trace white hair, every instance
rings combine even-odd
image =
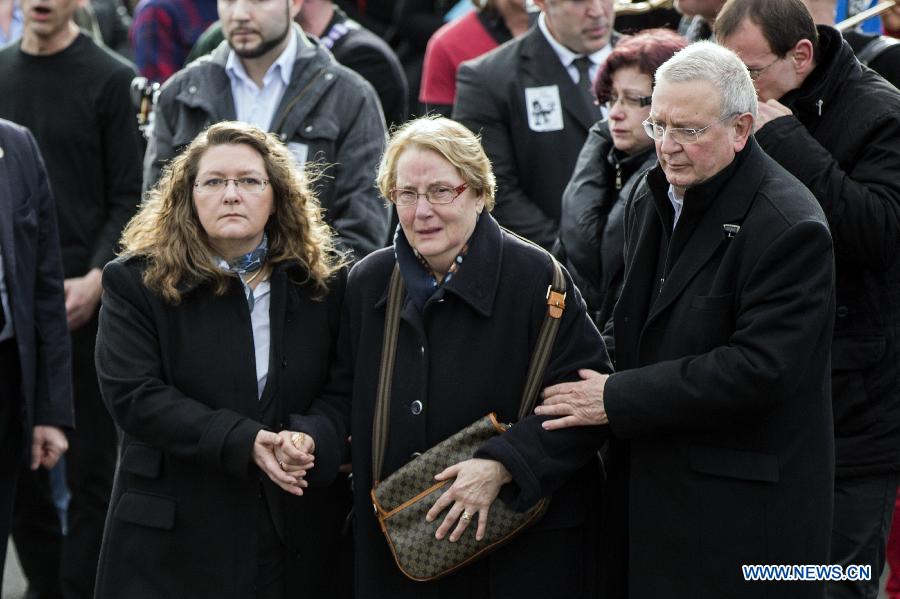
[[[698,41],[677,52],[667,61],[658,68],[655,74],[656,82],[664,81],[674,83],[702,80],[710,82],[718,91],[720,102],[720,115],[724,117],[750,112],[756,120],[757,112],[757,96],[752,80],[746,67],[737,55],[730,50],[711,41]]]

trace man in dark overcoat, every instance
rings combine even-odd
[[[542,11],[537,24],[526,34],[476,59],[463,63],[458,70],[453,118],[480,135],[497,179],[497,202],[493,214],[500,224],[550,250],[558,235],[562,193],[571,175],[589,129],[602,116],[591,92],[591,83],[611,50],[614,42],[612,0],[589,0],[583,3],[564,0],[534,0]]]
[[[726,4],[716,25],[717,39],[740,56],[755,77],[760,103],[755,135],[764,150],[812,191],[827,217],[835,242],[836,278],[836,308],[832,368],[832,403],[835,431],[835,497],[830,562],[842,565],[870,565],[871,579],[830,582],[828,596],[851,598],[877,596],[900,473],[900,234],[900,92],[879,75],[859,64],[850,46],[832,26],[816,25],[802,0],[743,0]]]
[[[24,128],[0,119],[0,564],[4,563],[18,475],[23,465],[52,467],[67,448],[66,430],[74,425],[71,378],[71,364],[56,213],[45,167],[33,136]],[[0,586],[4,574],[0,565]]]
[[[538,413],[562,416],[545,427],[608,423],[614,437],[610,456],[605,539],[611,550],[606,565],[610,597],[657,598],[662,589],[669,598],[700,599],[775,597],[822,597],[822,581],[756,581],[741,566],[780,564],[827,564],[832,504],[833,446],[829,367],[834,304],[833,245],[824,214],[812,194],[761,150],[751,135],[758,105],[751,79],[736,54],[705,40],[685,48],[657,70],[651,112],[645,126],[655,141],[659,165],[648,172],[626,204],[625,283],[613,316],[616,374],[582,373],[583,381],[549,387]]]

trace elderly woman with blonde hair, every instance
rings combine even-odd
[[[396,267],[405,289],[399,319],[387,440],[382,472],[384,479],[415,457],[488,413],[495,412],[502,422],[516,422],[531,358],[547,308],[547,292],[554,270],[551,257],[541,248],[502,229],[489,213],[494,203],[495,179],[479,139],[462,125],[445,118],[424,118],[408,122],[394,133],[380,165],[377,182],[383,196],[396,206],[400,223],[392,246],[374,253],[355,265],[349,277],[335,368],[327,390],[306,416],[295,419],[295,428],[308,434],[302,445],[315,453],[315,465],[306,473],[312,489],[337,473],[343,439],[352,432],[357,598],[488,598],[511,597],[575,598],[593,596],[596,533],[590,525],[598,505],[595,454],[605,435],[603,428],[570,429],[562,435],[542,430],[542,418],[531,415],[515,423],[507,432],[485,443],[470,458],[434,474],[438,480],[452,480],[427,517],[448,552],[464,534],[482,540],[492,525],[492,508],[499,500],[518,510],[528,509],[543,497],[554,495],[542,520],[490,555],[438,580],[419,583],[404,577],[395,564],[372,510],[373,460],[373,423],[389,282]],[[543,378],[544,382],[574,380],[580,368],[610,368],[602,340],[588,317],[579,293],[568,276],[566,306]]]
[[[248,125],[225,121],[206,129],[168,166],[160,182],[122,234],[123,255],[105,267],[96,361],[103,398],[122,434],[121,453],[102,550],[95,597],[284,598],[287,588],[303,588],[307,596],[336,596],[342,574],[336,566],[340,532],[349,504],[349,487],[342,483],[306,491],[302,472],[287,465],[300,435],[286,426],[292,415],[303,413],[321,391],[332,360],[345,281],[342,257],[335,252],[332,232],[322,220],[321,209],[288,150],[276,138]]]

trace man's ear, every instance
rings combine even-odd
[[[732,126],[734,129],[734,134],[733,143],[735,152],[740,152],[746,144],[749,137],[753,130],[753,117],[751,113],[747,112],[735,118],[732,122]]]
[[[812,42],[807,39],[800,39],[791,51],[791,58],[795,70],[800,77],[804,77],[810,73],[815,67],[814,58],[814,51]]]

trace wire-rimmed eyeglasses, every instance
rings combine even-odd
[[[682,145],[690,145],[698,142],[701,135],[712,126],[717,123],[725,121],[735,116],[733,113],[720,118],[701,128],[683,128],[667,127],[656,122],[648,118],[642,122],[645,131],[650,138],[656,141],[662,141],[667,134],[672,141]]]
[[[747,67],[749,75],[752,80],[756,80],[762,73],[773,65],[777,62],[783,58],[781,57],[777,57],[766,65],[762,67],[757,68],[753,68]]]
[[[258,194],[263,192],[270,181],[255,177],[245,176],[247,177],[232,178],[212,177],[196,182],[194,186],[198,193],[205,195],[210,195],[224,192],[229,182],[233,182],[238,190],[243,193],[252,194]]]
[[[397,188],[391,189],[389,193],[391,201],[398,206],[411,206],[416,204],[419,197],[424,197],[431,205],[440,204],[450,204],[469,187],[468,183],[464,183],[456,187],[451,187],[447,185],[437,184],[429,186],[424,193],[418,193],[416,190],[407,188]]]

